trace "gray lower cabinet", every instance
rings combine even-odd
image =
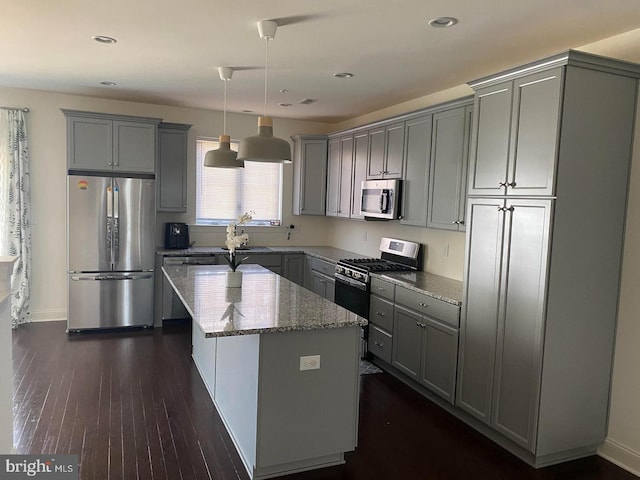
[[[304,286],[304,282],[305,254],[283,254],[283,276],[289,280],[301,286]]]
[[[335,281],[334,277],[335,265],[329,262],[316,257],[308,257],[307,266],[309,267],[308,284],[307,288],[322,297],[333,302],[335,298]]]
[[[369,315],[369,336],[367,344],[369,353],[379,358],[385,362],[391,364],[392,360],[394,313],[395,285],[391,283],[378,278],[371,278],[371,289]]]
[[[325,215],[326,207],[327,179],[327,160],[328,138],[323,135],[298,135],[291,137],[294,141],[294,166],[293,215]]]
[[[247,255],[242,255],[241,254],[242,258],[247,258],[242,262],[245,264],[257,264],[277,274],[281,275],[283,274],[282,259],[282,254],[249,254]],[[220,259],[219,263],[222,264],[224,263],[224,259]]]
[[[467,269],[468,279],[460,351],[460,370],[458,394],[458,406],[492,426],[515,442],[532,450],[535,443],[536,425],[542,364],[544,312],[552,205],[553,200],[471,199],[469,206],[471,237]]]
[[[157,198],[156,205],[157,211],[178,212],[187,212],[187,163],[188,131],[192,125],[185,124],[161,123],[158,127],[158,156],[156,180]]]
[[[426,224],[428,228],[434,228],[459,231],[464,230],[466,199],[468,159],[473,107],[467,106],[433,114],[433,127],[429,167],[430,172],[428,182],[429,199],[426,205],[428,214]]]
[[[352,163],[353,161],[353,135],[340,136],[342,137],[331,138],[329,142],[327,186],[326,215],[349,218],[351,210]]]
[[[441,396],[450,403],[454,403],[458,348],[458,329],[442,322],[438,319],[406,307],[397,297],[394,312],[394,320],[392,364],[411,378]],[[426,299],[420,303],[446,303],[421,294]],[[407,289],[398,286],[396,294]],[[452,305],[458,312],[459,308]]]
[[[156,173],[156,155],[157,129],[160,119],[107,114],[61,109],[67,118],[67,167],[71,170],[102,171],[110,171],[122,173]]]

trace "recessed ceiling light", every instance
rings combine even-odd
[[[113,44],[117,43],[117,39],[108,36],[96,35],[95,35],[91,37],[92,39],[99,43],[108,44]]]
[[[106,86],[115,86],[117,85],[116,82],[110,81],[101,81],[100,84]]]
[[[333,76],[337,78],[350,78],[354,77],[354,74],[352,73],[346,72],[342,72],[340,73],[334,73]]]
[[[428,22],[430,26],[437,28],[445,28],[450,27],[458,23],[457,19],[453,17],[440,17],[433,19]]]
[[[284,107],[290,107],[293,105],[290,103],[279,103],[279,106]]]
[[[286,89],[280,89],[280,93],[283,94],[287,94],[288,92],[288,90]]]
[[[254,111],[253,110],[245,109],[241,111],[243,112],[241,113],[254,113]]]

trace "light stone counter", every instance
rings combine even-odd
[[[430,296],[454,305],[460,306],[462,298],[462,282],[460,281],[422,271],[417,272],[403,272],[379,274],[371,274],[374,276],[398,285]]]
[[[225,275],[230,269],[225,265],[202,266],[198,265],[163,266],[165,275],[198,326],[207,337],[256,334],[360,326],[367,325],[366,320],[298,285],[258,265],[240,265],[239,270],[243,272],[243,284],[241,288],[225,288]]]

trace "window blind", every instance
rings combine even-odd
[[[217,149],[219,145],[218,141],[203,139],[196,139],[196,223],[204,225],[225,225],[237,219],[240,214],[250,211],[254,211],[252,225],[269,225],[272,220],[281,220],[281,191],[282,165],[278,163],[245,162],[245,168],[212,168],[203,166],[204,158],[207,151]],[[231,142],[231,149],[237,152],[238,142]]]

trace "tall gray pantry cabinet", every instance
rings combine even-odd
[[[474,120],[468,194],[465,271],[460,333],[456,403],[472,425],[532,465],[541,466],[593,454],[605,438],[617,310],[628,181],[640,66],[574,51],[469,83],[475,91]]]

